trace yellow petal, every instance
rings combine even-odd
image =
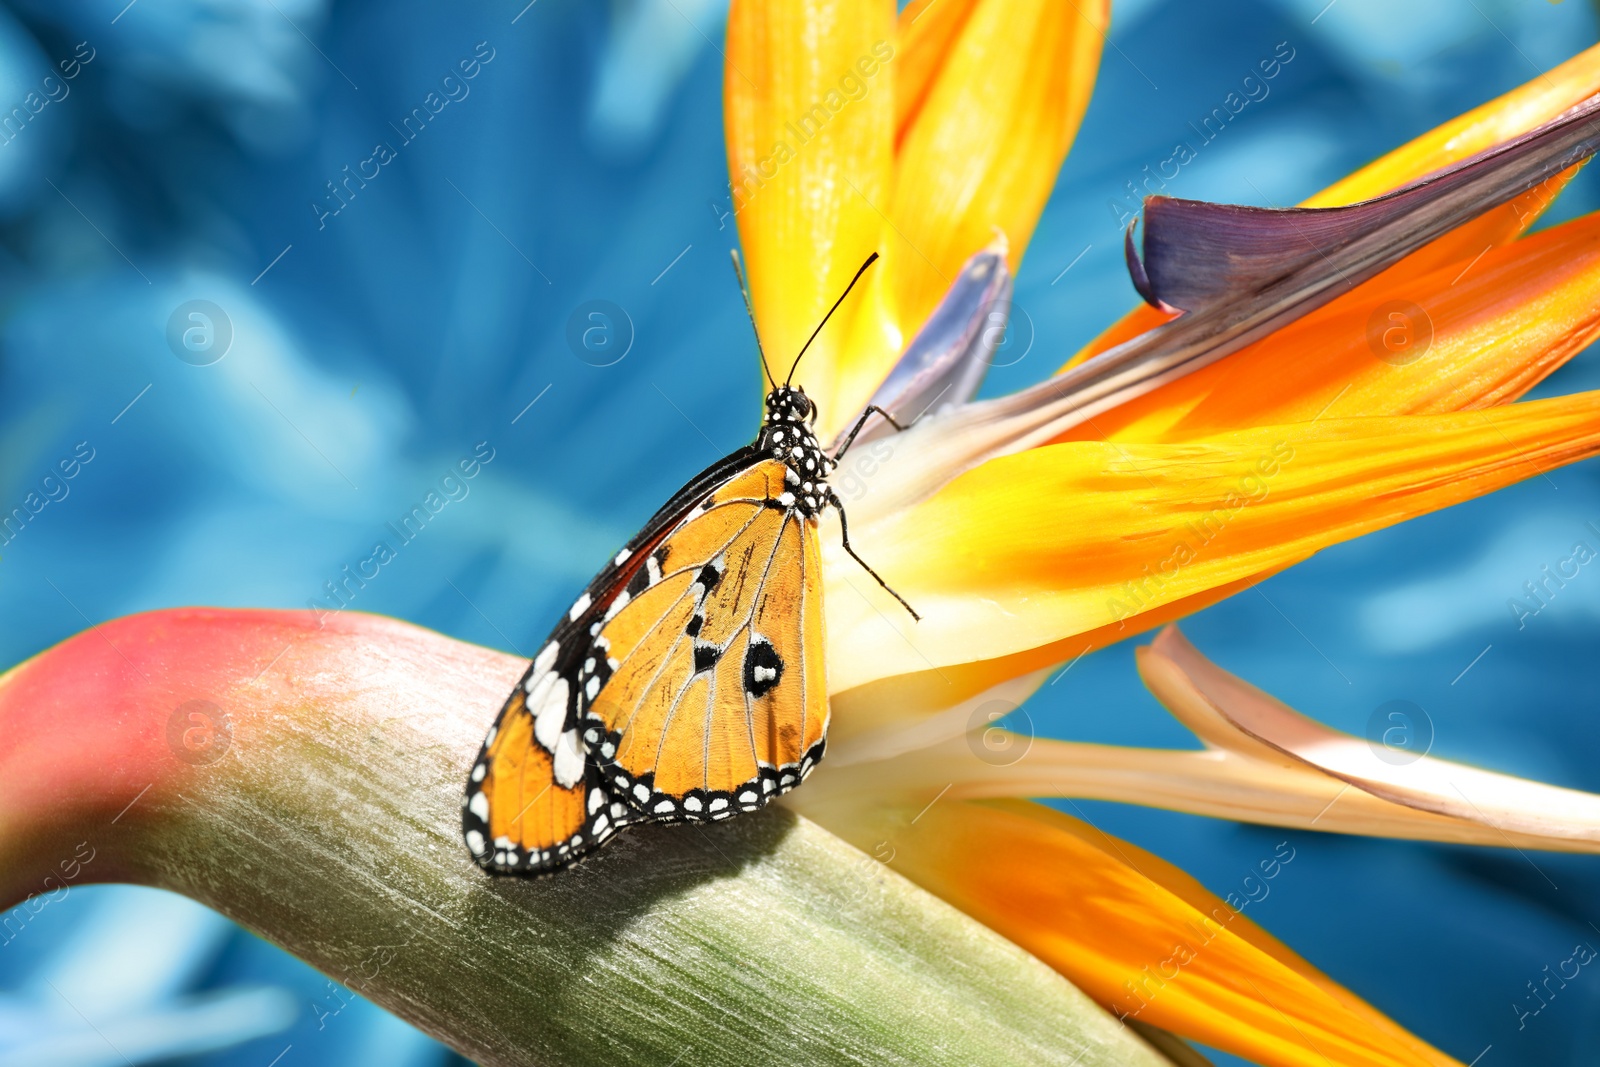
[[[885,220],[878,207],[889,203],[892,176],[894,5],[886,0],[737,0],[730,11],[724,84],[727,145],[734,204],[758,323],[774,372],[781,376],[868,254],[882,249]],[[822,421],[845,419],[856,409],[837,399],[840,376],[854,359],[885,369],[900,347],[900,331],[888,299],[887,263],[874,268],[814,343],[796,377],[818,403]]]
[[[1182,618],[1245,589],[1277,571],[1226,584],[1155,607],[1129,619],[989,659],[939,665],[905,659],[899,663],[903,673],[875,672],[870,680],[846,688],[842,664],[830,666],[829,677],[833,723],[830,727],[830,745],[836,732],[850,738],[856,731],[898,726],[905,730],[918,720],[946,712],[1034,673],[1070,664],[1088,653]]]
[[[1271,1067],[1388,1067],[1456,1064],[1455,1060],[1419,1040],[1323,974],[1187,875],[1150,853],[1040,805],[1016,801],[942,801],[900,807],[859,809],[853,817],[829,819],[827,826],[1049,963],[1108,1009]],[[1286,843],[1262,858],[1260,872],[1276,875],[1294,860],[1293,848]]]
[[[1475,261],[1454,264],[1417,280],[1380,276],[1346,296],[1229,357],[1073,429],[1067,438],[1154,441],[1191,439],[1254,425],[1282,424],[1324,417],[1429,413],[1485,407],[1514,400],[1585,347],[1600,333],[1600,213],[1483,252]]]
[[[1339,206],[1371,199],[1517,136],[1553,119],[1581,100],[1600,91],[1600,46],[1595,46],[1531,81],[1416,138],[1302,202],[1303,207]],[[1517,199],[1444,236],[1389,269],[1390,281],[1419,275],[1477,255],[1483,249],[1510,242],[1535,222],[1577,170],[1572,167]],[[1073,356],[1065,365],[1069,367],[1165,320],[1160,313],[1141,305]]]
[[[998,227],[1010,242],[1009,263],[1014,271],[1055,182],[1090,97],[1109,20],[1108,0],[944,0],[908,8],[901,20],[902,44],[911,70],[904,93],[897,84],[897,110],[902,116],[889,243],[894,252],[897,304],[907,324],[920,324],[935,306],[966,259],[990,243]]]
[[[1389,418],[1327,419],[1311,423],[1256,428],[1184,444],[1068,442],[1001,457],[961,476],[920,505],[895,512],[851,535],[858,550],[925,618],[917,624],[833,545],[826,563],[830,684],[839,691],[893,674],[1001,656],[1110,626],[1136,623],[1140,615],[1298,561],[1326,546],[1484,493],[1600,450],[1600,392],[1468,412]]]

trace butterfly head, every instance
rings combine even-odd
[[[814,423],[816,416],[816,409],[813,403],[805,394],[803,388],[797,386],[779,385],[768,394],[765,402],[767,411],[766,420],[769,425],[788,423]]]

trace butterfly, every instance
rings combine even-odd
[[[475,862],[489,873],[534,875],[562,869],[634,823],[715,821],[758,809],[803,782],[824,756],[828,723],[818,518],[829,507],[840,513],[842,547],[916,618],[916,612],[851,548],[842,505],[826,478],[874,412],[901,429],[883,409],[870,406],[831,457],[815,437],[816,407],[801,387],[789,384],[804,352],[873,261],[872,253],[807,340],[780,386],[760,355],[769,381],[764,420],[754,441],[702,471],[673,496],[595,577],[555,627],[495,720],[471,768],[463,804],[463,838]],[[735,271],[754,327],[747,287],[735,253]]]

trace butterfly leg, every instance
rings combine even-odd
[[[921,621],[921,617],[901,595],[897,592],[863,559],[856,552],[849,542],[846,515],[841,502],[829,486],[827,503],[836,509],[841,519],[841,535],[843,548],[852,558],[870,574],[881,587],[901,603],[916,621]]]
[[[832,458],[836,464],[850,447],[869,417],[874,413],[878,414],[898,430],[902,431],[907,428],[897,421],[884,409],[876,405],[871,405],[864,410],[856,424]]]

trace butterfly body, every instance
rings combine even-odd
[[[826,480],[833,463],[810,429],[816,411],[802,390],[784,385],[768,394],[766,417],[755,441],[691,479],[600,572],[557,625],[500,712],[472,766],[463,809],[463,835],[476,863],[492,873],[535,874],[560,869],[633,823],[714,821],[757,809],[801,783],[823,757],[828,723],[817,524],[821,512],[840,503]]]

